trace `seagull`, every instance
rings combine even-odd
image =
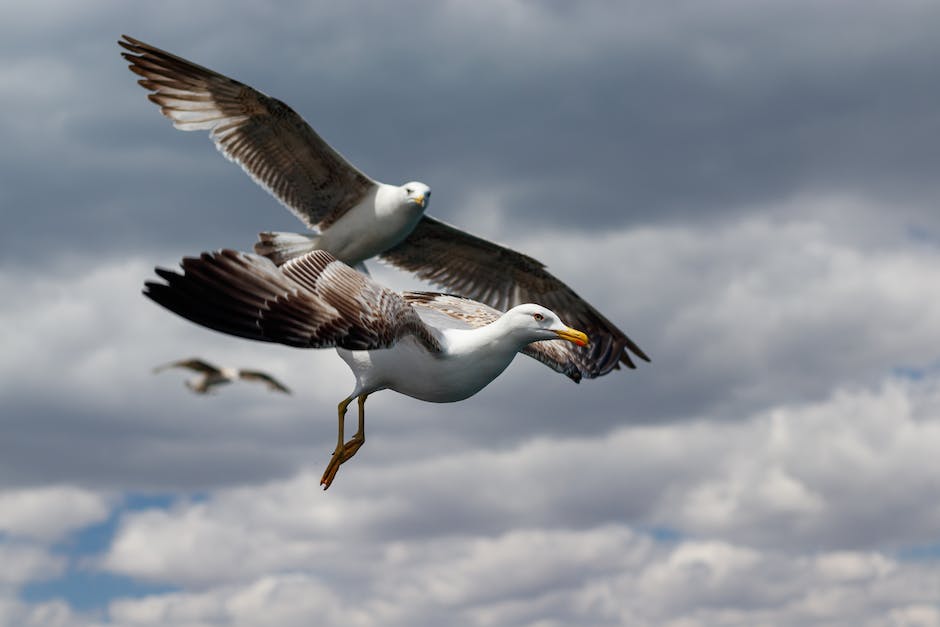
[[[557,342],[557,350],[567,351],[585,378],[599,377],[623,366],[636,368],[630,353],[648,362],[649,358],[626,334],[532,257],[473,235],[425,214],[432,193],[428,185],[415,181],[399,185],[384,184],[364,174],[321,138],[307,122],[286,104],[244,84],[126,35],[118,42],[131,71],[142,77],[138,83],[150,92],[148,96],[180,131],[207,131],[222,154],[242,167],[255,181],[288,208],[311,230],[312,234],[262,232],[254,250],[279,264],[315,249],[325,250],[344,263],[365,269],[361,262],[374,257],[443,289],[483,302],[501,311],[526,302],[539,302],[592,335],[591,346],[579,347]]]
[[[290,394],[290,390],[276,379],[262,371],[239,369],[227,367],[218,367],[196,357],[161,365],[153,370],[155,374],[171,368],[187,368],[200,374],[194,378],[186,381],[185,385],[196,394],[208,394],[212,388],[239,380],[259,382],[266,384],[269,390]]]
[[[181,260],[182,272],[160,268],[154,269],[163,282],[147,281],[143,293],[161,306],[197,324],[234,336],[304,348],[335,348],[355,376],[355,389],[338,404],[338,441],[320,482],[328,489],[341,465],[353,457],[365,441],[364,406],[369,394],[387,389],[424,401],[442,403],[461,401],[480,391],[506,369],[520,351],[575,379],[579,366],[566,351],[558,351],[555,340],[588,346],[587,334],[566,326],[553,311],[536,304],[520,304],[503,313],[471,299],[433,292],[394,292],[340,261],[327,251],[315,250],[277,265],[263,256],[225,249]],[[358,431],[347,441],[344,437],[346,409],[355,398],[358,404]]]

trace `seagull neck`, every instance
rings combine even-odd
[[[456,337],[460,338],[458,342],[470,351],[483,350],[495,353],[505,353],[509,355],[513,355],[523,348],[528,342],[518,336],[517,330],[506,324],[504,318],[500,318],[487,325],[469,330],[452,330]]]

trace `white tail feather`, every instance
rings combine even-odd
[[[278,266],[293,258],[301,256],[318,248],[319,235],[308,235],[286,232],[260,232],[258,242],[254,244],[254,249],[257,254],[267,257]]]

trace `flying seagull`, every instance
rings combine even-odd
[[[398,186],[378,182],[357,169],[327,143],[291,107],[244,84],[128,36],[119,41],[132,71],[143,78],[138,83],[151,92],[148,96],[180,131],[207,130],[223,155],[240,165],[253,179],[293,212],[314,234],[262,233],[255,250],[279,264],[314,249],[325,250],[352,266],[375,256],[439,287],[485,303],[501,311],[524,302],[539,302],[592,335],[592,345],[579,348],[558,342],[559,350],[566,350],[584,377],[599,377],[622,365],[635,368],[630,353],[649,362],[647,355],[614,324],[531,257],[473,235],[424,214],[432,191],[425,183],[413,182]]]
[[[304,348],[335,348],[356,377],[354,390],[338,404],[338,442],[320,483],[328,489],[340,466],[354,455],[364,442],[364,403],[370,394],[386,388],[428,402],[454,402],[468,398],[486,386],[506,368],[520,351],[575,379],[579,367],[566,351],[559,351],[553,340],[588,346],[588,336],[564,324],[555,313],[540,305],[522,304],[502,313],[484,304],[466,298],[430,292],[393,292],[324,251],[316,250],[289,260],[279,267],[266,257],[229,250],[223,250],[181,260],[182,273],[156,267],[156,273],[166,282],[146,281],[144,294],[167,309],[198,324],[234,336]],[[348,442],[344,437],[346,407],[356,398],[358,405],[358,431]]]
[[[189,358],[160,366],[154,369],[155,374],[171,368],[184,368],[197,372],[198,376],[185,382],[187,387],[197,394],[208,394],[213,388],[239,380],[252,381],[266,384],[269,390],[290,394],[290,390],[284,385],[270,375],[261,371],[240,369],[225,367],[218,367],[198,358]]]

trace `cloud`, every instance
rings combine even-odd
[[[81,261],[52,273],[29,279],[21,273],[0,273],[0,287],[21,297],[3,302],[0,312],[6,322],[0,336],[7,349],[0,358],[0,370],[11,392],[5,395],[2,422],[8,435],[0,445],[3,481],[23,484],[79,482],[86,485],[152,488],[204,480],[230,482],[253,476],[283,473],[290,468],[281,453],[269,456],[256,446],[278,429],[296,432],[286,440],[300,441],[299,434],[307,431],[310,409],[293,399],[324,394],[320,389],[299,385],[297,397],[273,399],[261,389],[235,385],[215,399],[193,397],[181,384],[186,375],[176,371],[153,375],[154,366],[195,354],[224,365],[250,366],[264,369],[291,383],[304,381],[289,372],[316,372],[317,366],[332,355],[292,352],[232,340],[174,319],[140,295],[143,280],[152,275],[152,262],[133,259],[99,265]],[[324,368],[323,381],[332,384],[332,372],[344,376],[343,370]],[[299,356],[298,368],[287,365]],[[44,350],[34,349],[40,337]],[[240,432],[239,424],[255,433]],[[228,460],[214,467],[212,460]]]
[[[936,601],[936,496],[937,396],[938,284],[936,7],[920,2],[843,4],[715,2],[642,3],[408,2],[390,7],[373,3],[167,3],[133,6],[104,0],[90,4],[40,3],[5,11],[0,23],[1,141],[0,309],[0,429],[0,558],[13,565],[0,593],[0,625],[93,625],[333,624],[940,625]],[[576,386],[522,357],[486,391],[463,403],[437,407],[387,393],[370,399],[368,444],[325,495],[317,481],[334,442],[334,407],[352,382],[332,352],[295,351],[222,337],[169,316],[138,295],[154,264],[174,265],[181,255],[224,246],[248,248],[260,229],[298,229],[297,220],[218,154],[204,135],[175,132],[135,84],[114,41],[124,31],[242,80],[286,101],[355,164],[382,181],[424,180],[435,189],[431,214],[535,255],[625,329],[654,359],[653,364]],[[178,592],[121,598],[87,615],[70,599],[20,599],[22,585],[71,573],[78,530],[114,514],[121,493],[154,489],[176,493],[175,505],[122,514],[115,536],[92,562],[107,572],[172,585]],[[289,400],[235,385],[210,400],[189,395],[178,372],[151,375],[156,364],[196,354],[222,364],[269,369],[298,392]],[[395,286],[409,280],[381,268],[375,275]]]
[[[108,516],[110,510],[108,499],[100,494],[69,486],[45,486],[36,488],[0,490],[0,532],[14,536],[28,538],[50,542],[61,538],[70,532],[103,520]]]
[[[852,233],[842,227],[855,215],[870,215],[876,208],[866,202],[841,198],[805,198],[796,209],[789,204],[755,209],[753,217],[706,226],[671,226],[613,231],[597,236],[554,232],[517,235],[507,243],[536,257],[553,260],[548,267],[624,329],[654,359],[651,365],[641,364],[637,370],[581,384],[588,392],[570,390],[545,403],[552,410],[517,412],[506,411],[518,394],[519,386],[500,379],[475,403],[486,403],[482,417],[454,421],[456,429],[469,424],[477,434],[508,436],[545,432],[594,432],[621,424],[706,416],[729,419],[794,399],[822,399],[843,385],[872,385],[897,365],[921,367],[936,360],[940,331],[940,303],[922,286],[937,283],[937,247],[912,241],[901,224],[882,224],[880,243],[872,245],[870,233]],[[519,359],[514,367],[526,373],[525,394],[543,397],[555,389],[536,365]],[[590,420],[571,420],[584,411],[581,394],[590,394],[593,410]],[[461,416],[473,410],[461,404],[450,410]]]
[[[309,572],[269,575],[238,585],[114,602],[108,612],[115,625],[209,625],[254,624],[277,617],[278,625],[307,625],[315,616],[318,624],[387,625],[489,625],[578,625],[727,625],[888,624],[935,625],[938,617],[931,587],[939,583],[937,569],[920,563],[902,563],[877,553],[823,553],[813,557],[794,557],[717,542],[687,541],[671,546],[658,546],[619,527],[606,527],[575,534],[568,532],[516,532],[492,540],[451,542],[448,546],[420,543],[397,545],[384,558],[369,564],[370,572],[381,573],[364,588],[326,587],[321,576]],[[465,554],[454,561],[440,562],[442,549]]]
[[[895,366],[923,367],[935,360],[940,336],[940,302],[921,286],[937,283],[938,248],[897,237],[869,247],[866,234],[851,237],[838,227],[847,212],[870,210],[864,203],[846,204],[815,198],[817,218],[756,215],[749,220],[698,227],[663,226],[610,232],[599,238],[553,231],[513,237],[508,243],[553,263],[549,267],[625,329],[653,358],[653,364],[574,386],[522,356],[486,390],[467,402],[442,406],[424,404],[389,393],[376,395],[369,409],[370,442],[361,459],[387,458],[387,451],[466,450],[467,446],[515,446],[533,437],[575,434],[598,436],[622,425],[713,417],[732,421],[792,399],[823,399],[840,387],[875,384]],[[5,398],[8,439],[2,463],[7,481],[89,481],[103,487],[133,476],[140,487],[185,486],[190,489],[291,475],[313,456],[328,454],[333,438],[332,409],[352,385],[352,376],[331,351],[302,351],[225,337],[172,317],[138,293],[154,262],[137,256],[122,260],[80,258],[52,273],[0,273],[0,288],[20,296],[0,305],[6,323],[0,337],[9,350],[0,357],[0,370],[12,392]],[[195,355],[225,365],[252,366],[272,372],[298,392],[293,398],[276,398],[246,386],[231,386],[212,399],[195,398],[182,387],[183,372],[149,373],[155,365]],[[630,272],[610,272],[595,259],[625,260]],[[406,282],[403,274],[381,268],[376,277],[391,284]],[[53,463],[38,468],[33,462],[37,445]],[[159,264],[176,265],[171,252]],[[33,350],[37,337],[49,350]],[[589,419],[573,420],[590,406]],[[109,443],[96,435],[107,430]]]
[[[18,543],[2,542],[0,546],[0,556],[4,565],[3,569],[0,569],[0,587],[14,586],[30,581],[49,578],[58,575],[63,571],[66,562],[60,557],[52,556],[41,547],[25,543]]]
[[[932,231],[938,228],[930,200],[937,196],[929,129],[936,126],[932,74],[937,44],[930,27],[937,9],[918,2],[888,9],[876,3],[822,9],[810,3],[756,8],[736,1],[711,4],[680,3],[651,11],[639,4],[599,3],[573,10],[562,5],[495,1],[469,4],[414,2],[392,9],[369,3],[330,7],[289,2],[277,12],[245,3],[236,11],[208,2],[197,9],[173,3],[138,10],[108,2],[80,10],[63,8],[51,24],[45,11],[18,10],[5,25],[8,82],[0,82],[0,99],[17,107],[0,133],[20,148],[1,159],[4,200],[30,238],[2,236],[4,263],[14,263],[40,246],[50,258],[75,250],[154,251],[176,244],[191,247],[249,244],[257,230],[297,228],[297,222],[234,166],[224,162],[201,133],[177,133],[147,100],[118,55],[115,38],[125,31],[240,79],[288,102],[339,150],[370,175],[389,182],[423,179],[436,190],[432,213],[465,226],[477,210],[488,211],[485,191],[511,185],[516,191],[504,217],[514,230],[536,222],[595,232],[610,228],[743,215],[756,204],[813,193],[861,192],[886,206],[903,207]],[[56,34],[55,44],[37,48],[26,35],[39,23]],[[57,223],[67,239],[46,228]]]
[[[940,569],[934,560],[899,559],[907,548],[933,543],[940,513],[936,506],[935,451],[940,442],[938,382],[889,379],[875,389],[844,390],[819,403],[777,406],[739,422],[698,421],[621,429],[603,438],[538,439],[505,451],[476,450],[380,465],[357,462],[328,493],[320,491],[315,471],[260,486],[217,491],[205,502],[181,503],[171,509],[126,513],[100,568],[149,581],[184,583],[184,592],[116,602],[111,608],[114,620],[224,623],[251,622],[264,611],[259,599],[278,605],[287,625],[309,620],[313,609],[303,598],[307,589],[317,599],[332,591],[323,624],[353,607],[354,624],[437,624],[447,615],[460,624],[530,624],[542,619],[568,624],[792,624],[870,618],[872,624],[889,624],[889,617],[933,616],[927,608]]]
[[[64,601],[58,600],[48,602],[32,603],[24,603],[15,598],[0,595],[0,624],[27,627],[90,627],[95,624],[100,625],[100,623],[73,610]]]
[[[258,488],[250,487],[220,491],[210,503],[197,503],[179,512],[151,511],[127,515],[107,562],[122,573],[168,581],[180,577],[173,560],[203,569],[201,579],[229,575],[228,560],[241,559],[241,572],[265,572],[269,565],[255,563],[228,533],[265,545],[260,530],[311,543],[258,549],[265,559],[276,554],[295,555],[299,565],[325,539],[344,536],[386,539],[396,535],[461,534],[531,525],[548,520],[567,528],[623,520],[637,526],[667,526],[687,534],[770,547],[895,548],[931,542],[940,514],[932,499],[932,451],[940,437],[935,417],[940,397],[934,383],[891,380],[872,390],[844,390],[819,403],[777,406],[738,423],[704,421],[618,429],[610,434],[592,437],[538,438],[508,449],[475,448],[435,455],[428,451],[416,459],[405,456],[379,463],[364,457],[343,472],[339,490],[321,493],[316,470]],[[205,559],[189,560],[190,550],[206,550]],[[240,525],[222,532],[216,526],[237,519]],[[165,537],[167,546],[159,546],[156,537]],[[223,562],[213,566],[209,554]]]

